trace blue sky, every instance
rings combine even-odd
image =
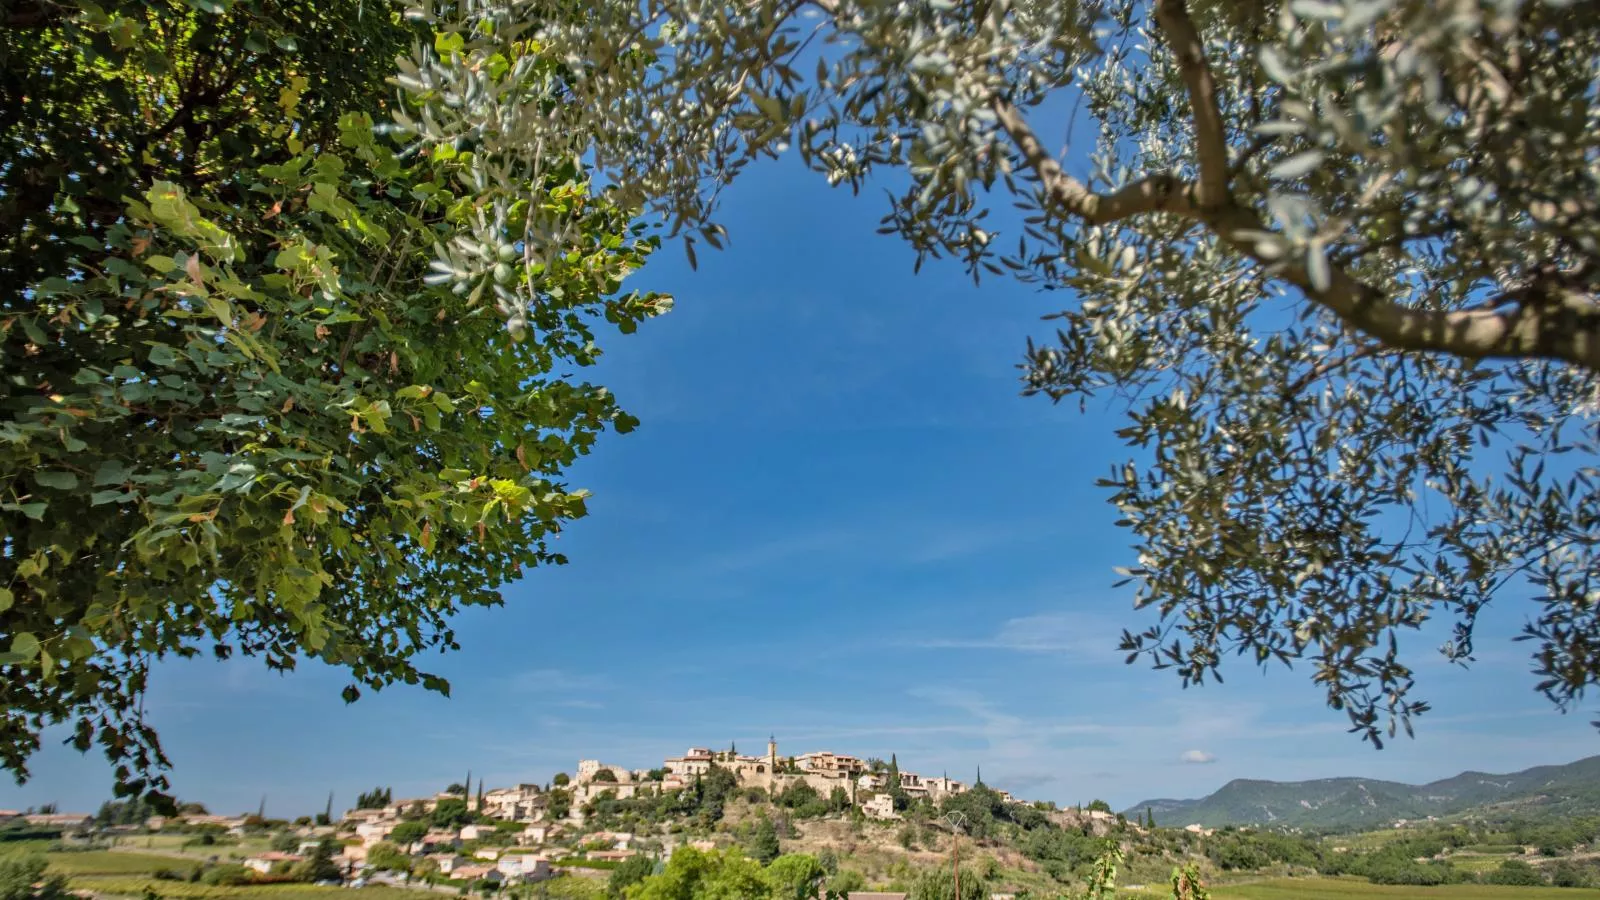
[[[678,309],[630,337],[612,336],[597,374],[645,424],[631,436],[606,438],[570,479],[594,491],[590,514],[560,538],[571,565],[535,572],[508,590],[505,608],[469,611],[457,620],[463,650],[431,667],[454,682],[451,699],[400,687],[344,705],[338,673],[315,666],[281,677],[250,661],[170,663],[158,669],[147,705],[173,760],[176,793],[227,813],[254,809],[265,795],[269,815],[319,812],[330,789],[340,810],[375,784],[408,795],[435,791],[473,771],[493,784],[545,780],[588,756],[631,767],[650,766],[695,744],[756,750],[774,733],[785,753],[816,749],[897,758],[904,769],[969,778],[980,764],[986,781],[1032,799],[1128,805],[1146,798],[1202,796],[1235,777],[1292,779],[1358,774],[1411,781],[1569,761],[1600,751],[1587,708],[1562,717],[1535,695],[1521,648],[1508,640],[1523,613],[1510,598],[1482,623],[1481,662],[1469,673],[1446,667],[1419,638],[1420,690],[1436,704],[1414,740],[1399,739],[1379,753],[1344,732],[1345,717],[1325,708],[1307,673],[1226,668],[1227,684],[1182,692],[1175,676],[1123,665],[1114,645],[1120,628],[1148,625],[1110,569],[1129,562],[1129,542],[1093,480],[1127,455],[1114,439],[1115,408],[1060,408],[1018,395],[1017,369],[1025,336],[1046,334],[1054,296],[998,279],[975,288],[956,264],[931,264],[915,277],[909,250],[875,233],[882,195],[830,191],[790,160],[756,169],[724,196],[731,249],[702,252],[694,273],[674,246],[664,250],[632,283],[677,294]],[[0,808],[43,804],[90,810],[109,794],[109,767],[59,745],[52,734],[26,787],[0,786]]]

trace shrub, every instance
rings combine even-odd
[[[1554,887],[1584,888],[1597,886],[1593,870],[1577,864],[1571,861],[1564,860],[1549,867],[1550,882]]]
[[[205,884],[216,886],[224,885],[233,886],[248,884],[253,881],[253,872],[249,868],[238,864],[227,863],[216,865],[201,872],[200,881]]]
[[[1544,878],[1537,869],[1525,862],[1518,860],[1505,860],[1499,868],[1486,873],[1483,880],[1490,884],[1522,886],[1537,886],[1545,884]]]

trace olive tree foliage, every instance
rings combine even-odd
[[[1375,745],[1426,710],[1399,640],[1431,618],[1454,628],[1443,655],[1470,662],[1478,613],[1498,594],[1521,591],[1541,691],[1565,709],[1600,675],[1600,594],[1596,593],[1595,371],[1600,368],[1597,63],[1600,17],[1594,4],[1559,0],[764,0],[733,4],[709,0],[464,0],[459,6],[413,10],[463,38],[450,54],[415,54],[402,81],[426,110],[415,129],[426,144],[476,147],[511,172],[516,154],[587,153],[628,198],[643,203],[688,250],[725,238],[714,218],[719,190],[752,161],[789,150],[831,184],[888,189],[884,231],[902,236],[922,260],[954,257],[975,277],[1006,275],[1065,292],[1056,333],[1026,350],[1024,392],[1063,400],[1105,395],[1125,405],[1131,459],[1103,480],[1138,546],[1128,573],[1154,624],[1123,635],[1123,649],[1201,684],[1233,653],[1263,665],[1309,660],[1332,705]],[[561,61],[540,90],[562,102],[506,104],[524,81],[494,62],[524,42]]]
[[[0,407],[0,763],[21,781],[44,728],[63,724],[77,749],[102,748],[115,766],[119,795],[162,789],[167,761],[143,703],[152,663],[167,657],[254,655],[278,671],[312,659],[347,673],[346,699],[398,682],[448,692],[448,683],[424,670],[423,655],[459,648],[449,621],[458,608],[499,604],[499,588],[535,566],[564,561],[553,542],[566,523],[585,514],[585,492],[564,484],[563,471],[607,430],[627,431],[634,423],[605,389],[572,376],[596,360],[601,330],[631,331],[670,301],[619,287],[656,244],[568,158],[500,184],[483,184],[457,155],[419,150],[386,134],[396,57],[435,35],[375,0],[84,0],[0,5]],[[523,222],[564,221],[567,240],[537,268],[514,266]],[[429,268],[438,245],[490,262],[470,282]],[[516,294],[529,311],[524,329],[509,336],[491,298]]]

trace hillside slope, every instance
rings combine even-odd
[[[1400,820],[1471,813],[1546,818],[1600,813],[1600,755],[1563,765],[1534,767],[1520,772],[1500,775],[1469,771],[1421,786],[1364,778],[1335,778],[1298,782],[1278,782],[1243,779],[1233,780],[1214,793],[1199,800],[1154,799],[1136,805],[1126,812],[1131,817],[1152,809],[1158,823],[1169,826],[1267,825],[1308,828],[1374,827]]]

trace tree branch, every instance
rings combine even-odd
[[[1109,194],[1096,193],[1067,173],[1040,142],[1015,105],[998,96],[989,101],[1000,125],[1038,178],[1048,199],[1061,211],[1090,225],[1106,224],[1142,214],[1164,212],[1202,223],[1232,248],[1266,268],[1271,276],[1296,285],[1308,299],[1332,312],[1353,329],[1395,350],[1447,353],[1465,358],[1554,359],[1600,371],[1600,308],[1592,296],[1568,289],[1559,303],[1527,304],[1512,310],[1420,310],[1397,303],[1331,264],[1326,285],[1315,286],[1304,261],[1283,261],[1263,251],[1258,238],[1271,230],[1254,210],[1229,202],[1217,209],[1203,209],[1199,199],[1201,189],[1168,173],[1148,176]]]
[[[1192,217],[1197,212],[1189,201],[1187,183],[1169,174],[1152,175],[1126,186],[1111,194],[1098,194],[1088,189],[1082,182],[1065,172],[1055,158],[1041,143],[1018,109],[1009,100],[995,95],[990,102],[1002,129],[1016,145],[1024,160],[1038,177],[1049,199],[1066,211],[1089,224],[1109,224],[1137,214],[1161,211],[1173,212]]]
[[[1148,176],[1109,194],[1097,193],[1066,172],[1039,140],[1016,106],[998,94],[989,101],[998,123],[1042,184],[1046,198],[1061,211],[1090,225],[1106,224],[1142,214],[1163,212],[1200,222],[1236,251],[1264,267],[1269,275],[1295,285],[1311,301],[1330,311],[1349,327],[1394,350],[1445,353],[1469,359],[1547,359],[1565,361],[1600,373],[1600,304],[1593,292],[1562,284],[1557,298],[1510,309],[1425,310],[1404,306],[1331,264],[1324,284],[1315,284],[1303,259],[1284,260],[1262,247],[1260,236],[1272,233],[1257,211],[1235,203],[1230,196],[1226,138],[1213,80],[1197,31],[1182,0],[1156,0],[1155,13],[1176,54],[1194,109],[1199,184],[1193,184],[1168,173]]]
[[[1200,175],[1196,197],[1202,210],[1220,209],[1230,202],[1226,131],[1222,120],[1215,79],[1205,55],[1203,42],[1183,0],[1155,0],[1154,11],[1156,20],[1171,46],[1188,93],[1194,121],[1196,164]]]
[[[1469,359],[1548,359],[1565,361],[1600,373],[1600,307],[1593,296],[1566,290],[1557,302],[1525,304],[1509,311],[1477,309],[1455,310],[1423,310],[1396,303],[1371,286],[1355,280],[1343,269],[1329,264],[1327,283],[1318,288],[1303,261],[1274,260],[1262,254],[1257,238],[1268,229],[1254,210],[1234,205],[1200,217],[1228,245],[1269,268],[1269,273],[1300,288],[1307,298],[1337,315],[1348,326],[1396,350],[1445,353]]]

